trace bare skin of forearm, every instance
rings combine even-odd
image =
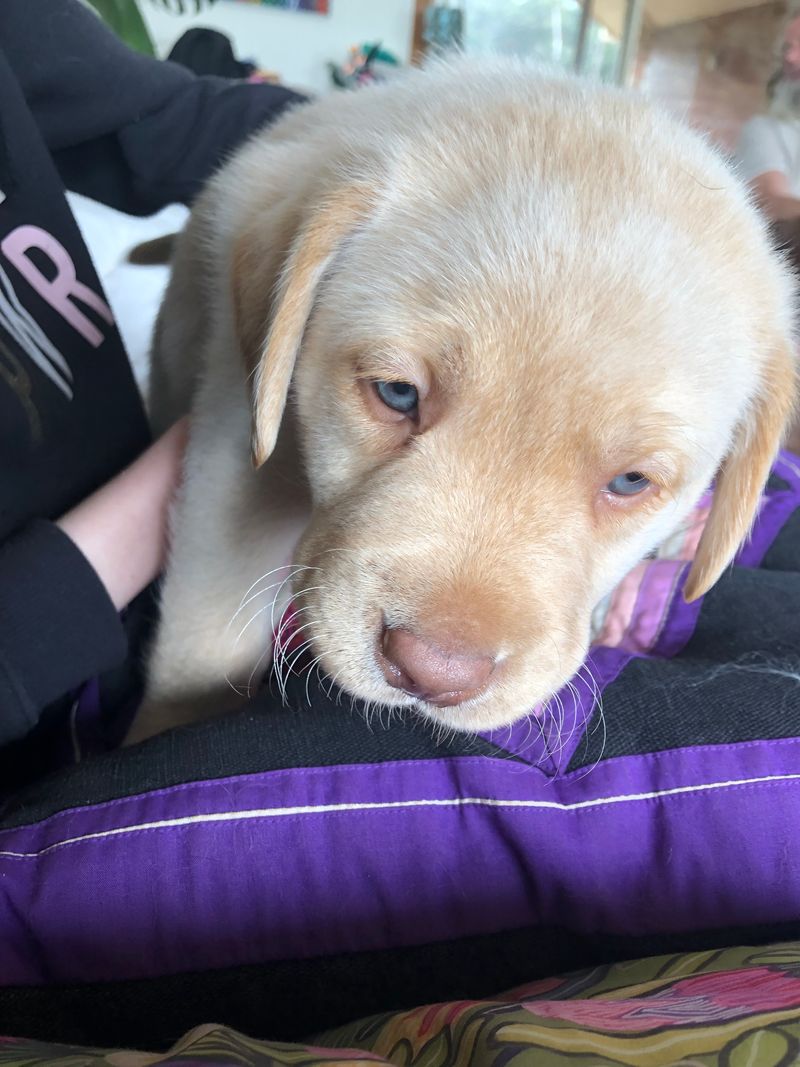
[[[786,222],[800,218],[800,199],[792,193],[792,188],[786,175],[777,171],[770,171],[757,176],[751,183],[751,188],[765,215],[770,219],[777,222]]]
[[[762,208],[767,216],[774,221],[785,221],[800,220],[800,198],[788,196],[769,196],[761,199]]]

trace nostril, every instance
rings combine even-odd
[[[403,627],[386,627],[381,637],[380,656],[384,676],[390,685],[420,699],[441,706],[453,706],[473,697],[485,687],[494,669],[495,659],[489,655],[447,645],[442,646]]]
[[[384,629],[381,641],[381,663],[386,680],[395,688],[399,688],[411,692],[416,686],[416,680],[404,670],[396,650],[396,642],[389,636],[395,631]]]

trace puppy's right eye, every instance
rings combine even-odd
[[[419,403],[419,396],[417,388],[409,382],[387,381],[374,381],[373,386],[376,394],[383,404],[390,409],[401,414],[412,416],[416,413]]]
[[[651,484],[650,480],[644,475],[637,471],[633,471],[618,475],[609,482],[606,487],[606,491],[616,496],[622,496],[624,497],[638,495],[648,488]]]

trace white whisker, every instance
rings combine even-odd
[[[303,565],[292,564],[288,564],[280,567],[274,568],[260,577],[254,582],[250,586],[243,595],[236,611],[227,626],[231,626],[238,615],[249,602],[256,597],[266,592],[280,583],[283,579],[278,579],[262,590],[250,597],[252,590],[267,578],[280,571],[286,570],[290,570],[299,572],[308,568]]]

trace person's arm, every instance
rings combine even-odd
[[[148,449],[128,468],[60,519],[57,524],[82,552],[103,584],[115,608],[121,609],[159,575],[166,557],[169,505],[178,484],[189,422],[185,419],[175,425]]]
[[[133,215],[151,213],[171,202],[190,202],[210,175],[240,142],[304,97],[278,85],[238,83],[215,77],[199,77],[177,64],[155,60],[128,49],[92,11],[76,0],[2,0],[0,7],[0,41],[67,187]]]
[[[0,545],[0,745],[25,735],[35,725],[43,708],[92,677],[121,663],[128,650],[118,611],[160,573],[166,552],[169,504],[179,479],[186,436],[185,420],[163,436],[125,471],[55,523],[36,521]]]
[[[789,431],[785,446],[788,450],[800,456],[800,414],[796,416]]]
[[[35,725],[43,708],[100,671],[117,666],[125,657],[127,646],[122,624],[100,580],[74,543],[54,524],[37,520],[0,545],[0,745],[26,735]]]
[[[740,175],[749,185],[767,217],[773,221],[785,221],[800,217],[800,199],[794,196],[786,169],[786,151],[780,136],[780,126],[777,120],[767,116],[759,116],[747,122],[742,129],[736,151],[736,160]]]
[[[778,171],[768,171],[757,176],[749,183],[762,209],[769,219],[778,222],[800,219],[800,199],[792,194],[790,185],[786,175]]]

